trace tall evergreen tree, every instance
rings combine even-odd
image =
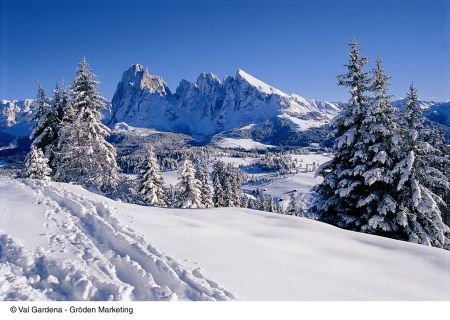
[[[429,166],[427,173],[428,177],[424,182],[426,187],[441,198],[443,202],[438,202],[439,207],[442,214],[442,217],[447,226],[450,226],[450,145],[446,143],[444,134],[437,125],[430,125],[425,130],[421,131],[426,143],[427,158],[426,162]]]
[[[73,121],[65,122],[58,140],[58,165],[55,176],[59,180],[76,182],[88,186],[92,186],[104,190],[115,187],[118,179],[118,168],[116,162],[116,152],[114,147],[105,140],[111,132],[101,121],[100,109],[104,108],[104,99],[98,91],[98,83],[87,62],[84,58],[78,68],[75,79],[70,90],[71,99],[69,111],[73,113]]]
[[[32,116],[35,123],[30,136],[33,141],[33,145],[37,148],[42,150],[47,157],[52,157],[51,150],[57,138],[58,124],[57,114],[53,108],[51,101],[47,97],[44,90],[38,82],[38,92],[35,104],[35,114]]]
[[[321,168],[320,172],[324,177],[324,182],[316,188],[322,198],[315,206],[322,220],[344,228],[399,239],[422,243],[426,243],[424,233],[443,239],[443,229],[438,227],[431,231],[430,226],[425,227],[426,219],[420,219],[418,213],[413,213],[411,197],[417,191],[423,195],[422,210],[427,204],[429,213],[428,218],[434,220],[433,227],[443,223],[439,221],[440,214],[431,209],[439,199],[417,184],[420,179],[413,179],[411,173],[417,153],[415,149],[420,145],[417,139],[419,127],[423,124],[415,90],[411,89],[404,113],[404,129],[399,131],[393,119],[393,111],[388,93],[388,78],[385,74],[379,58],[373,73],[373,79],[370,87],[366,87],[366,78],[356,75],[362,75],[363,60],[355,58],[357,50],[352,45],[351,62],[347,66],[349,70],[348,74],[340,79],[354,79],[347,82],[341,80],[340,84],[349,85],[352,98],[349,105],[353,111],[346,109],[338,119],[336,141],[334,146],[335,158]],[[358,97],[359,87],[370,90],[375,96],[371,99]],[[351,128],[346,131],[340,129],[347,126],[341,124],[351,124]],[[404,188],[406,180],[412,189]],[[421,233],[422,240],[418,238],[417,233]],[[363,101],[359,106],[355,101]],[[438,246],[438,242],[434,241],[434,245]],[[424,228],[429,230],[424,232]]]
[[[58,84],[56,84],[53,90],[52,111],[52,115],[49,123],[52,129],[53,133],[53,140],[51,144],[47,149],[47,153],[50,165],[54,171],[56,167],[54,166],[57,150],[57,146],[61,128],[63,127],[63,123],[68,103],[68,95],[66,89]]]
[[[148,145],[145,152],[146,153],[139,180],[139,191],[145,203],[150,205],[157,206],[167,206],[167,200],[164,187],[164,181],[160,173],[160,168],[154,152]]]
[[[201,182],[195,178],[195,171],[191,161],[187,159],[182,162],[181,172],[178,185],[178,206],[182,208],[199,208],[203,207],[201,199],[201,192],[200,190],[201,186]]]
[[[436,168],[431,167],[429,161],[429,155],[430,149],[421,136],[425,119],[422,114],[418,101],[417,91],[412,84],[407,97],[407,102],[401,114],[401,125],[400,138],[398,142],[399,148],[397,164],[393,171],[396,189],[398,193],[397,198],[399,208],[399,212],[404,218],[404,223],[407,241],[444,248],[449,248],[450,244],[449,238],[449,229],[443,222],[440,209],[438,204],[445,204],[442,199],[426,186],[436,173]]]
[[[62,86],[57,83],[54,88],[53,91],[53,99],[52,103],[53,107],[52,108],[55,113],[55,116],[58,121],[56,123],[56,128],[59,130],[63,125],[63,123],[64,119],[68,120],[68,110],[69,98],[67,90]]]
[[[48,159],[44,155],[41,149],[38,148],[34,145],[32,145],[29,153],[26,160],[26,167],[25,176],[29,178],[35,179],[46,180],[50,180],[51,170],[48,164]]]
[[[393,117],[394,112],[388,92],[389,86],[389,77],[385,75],[381,60],[377,58],[375,67],[373,71],[373,78],[370,89],[374,96],[364,110],[364,116],[360,130],[361,138],[356,144],[359,152],[356,156],[358,160],[354,162],[357,175],[361,175],[363,182],[356,191],[359,197],[356,212],[361,213],[352,228],[370,233],[392,237],[396,237],[404,223],[404,218],[398,215],[397,204],[395,200],[396,191],[392,187],[392,178],[391,171],[395,163],[396,148],[395,143],[397,129]]]
[[[333,150],[335,158],[323,164],[316,173],[324,177],[324,181],[314,189],[320,195],[320,201],[316,202],[315,209],[322,220],[346,228],[355,228],[359,222],[361,211],[357,210],[357,205],[360,198],[358,190],[364,183],[363,173],[365,169],[358,166],[362,156],[360,143],[363,139],[361,128],[363,124],[365,110],[368,103],[367,92],[369,88],[369,74],[363,71],[368,59],[361,56],[358,44],[354,38],[350,45],[349,61],[346,65],[347,73],[338,77],[338,85],[349,87],[351,98],[342,111],[333,121],[333,130],[331,136],[334,140]]]

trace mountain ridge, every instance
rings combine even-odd
[[[118,85],[112,101],[112,115],[109,123],[125,122],[131,125],[139,127],[152,127],[159,130],[173,131],[202,136],[211,136],[220,132],[243,127],[253,123],[260,123],[268,120],[273,121],[278,117],[283,117],[292,122],[292,126],[295,130],[300,131],[313,127],[319,127],[329,122],[339,110],[338,105],[330,102],[304,98],[296,94],[288,94],[252,76],[239,68],[234,77],[228,76],[221,79],[212,73],[201,73],[195,82],[182,80],[173,94],[161,77],[150,75],[147,69],[139,64],[135,64],[125,71]],[[305,129],[294,119],[310,120],[310,124]],[[156,78],[158,82],[158,87],[153,86]],[[142,86],[135,86],[136,81]]]

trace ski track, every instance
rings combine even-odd
[[[38,180],[13,180],[21,188],[29,188],[36,196],[36,202],[46,208],[45,214],[49,222],[45,224],[48,231],[45,235],[48,239],[48,248],[44,249],[39,247],[33,252],[29,252],[8,235],[0,232],[0,300],[181,300],[234,300],[234,296],[214,282],[205,278],[199,269],[190,270],[145,241],[143,237],[139,236],[132,230],[122,225],[113,216],[115,210],[106,203],[93,201],[79,195]],[[68,251],[75,254],[79,259],[72,261],[65,259]]]

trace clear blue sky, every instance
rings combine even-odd
[[[386,70],[392,77],[392,95],[403,96],[410,82],[415,81],[422,99],[450,100],[450,0],[361,0],[317,1],[259,0],[151,0],[145,1],[119,0],[1,0],[1,64],[0,99],[26,98],[36,96],[35,83],[38,78],[46,89],[51,89],[57,80],[72,81],[77,64],[85,55],[101,82],[101,93],[110,100],[124,70],[134,63],[140,63],[148,67],[150,73],[161,75],[173,91],[183,77],[193,82],[201,72],[207,71],[222,76],[235,74],[237,68],[241,68],[258,78],[286,92],[294,92],[309,98],[327,99],[331,101],[346,100],[348,96],[346,90],[336,86],[336,75],[344,71],[343,65],[347,59],[347,44],[354,34],[361,45],[363,54],[369,57],[371,67],[377,54],[383,58]]]

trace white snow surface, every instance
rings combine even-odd
[[[234,296],[203,276],[200,270],[186,268],[149,243],[126,225],[117,220],[117,213],[106,198],[97,197],[77,186],[45,183],[37,180],[15,180],[8,178],[0,178],[0,200],[3,205],[0,229],[0,300],[9,300],[156,300],[231,300]]]
[[[255,141],[251,139],[236,138],[224,137],[217,142],[216,145],[221,148],[239,148],[247,150],[258,149],[265,149],[273,147],[275,147],[271,145],[265,144]]]
[[[444,250],[343,230],[312,220],[238,208],[202,209],[173,209],[149,207],[121,203],[90,192],[75,185],[0,177],[0,199],[2,206],[0,229],[0,300],[128,300],[227,300],[231,299],[254,300],[446,300],[450,299],[450,253]]]

